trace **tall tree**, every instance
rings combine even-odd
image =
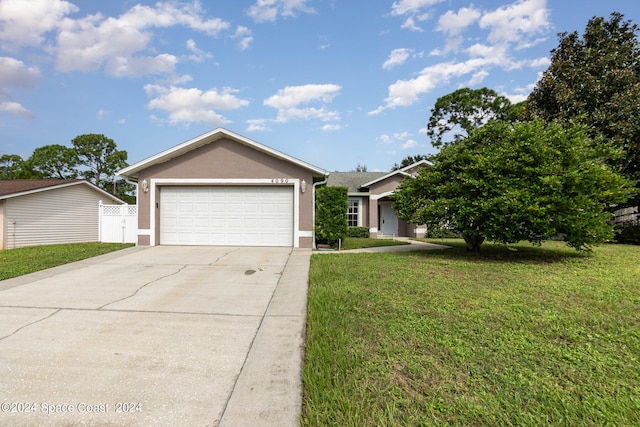
[[[511,103],[506,97],[498,95],[495,91],[487,88],[476,89],[462,88],[442,97],[438,98],[431,111],[431,115],[427,127],[427,134],[431,139],[432,145],[437,148],[447,144],[444,138],[450,134],[455,142],[465,137],[474,129],[482,126],[492,120],[502,120],[511,112]]]
[[[607,209],[610,204],[624,202],[632,193],[632,187],[627,179],[611,170],[602,159],[603,145],[595,147],[589,139],[586,125],[565,128],[556,123],[545,124],[542,120],[514,123],[495,121],[471,132],[469,137],[447,145],[436,155],[434,167],[424,168],[416,178],[406,178],[394,195],[394,207],[399,217],[413,223],[426,224],[433,227],[444,227],[463,235],[469,250],[478,250],[485,239],[503,243],[513,243],[524,240],[537,244],[548,238],[563,235],[568,245],[577,249],[584,249],[613,237],[613,227],[606,222],[612,217]]]
[[[0,157],[0,180],[5,180],[18,179],[23,177],[21,175],[23,170],[24,160],[19,155],[11,154],[5,154]]]
[[[87,169],[80,172],[86,179],[107,191],[113,191],[113,178],[116,172],[127,165],[126,161],[128,156],[126,151],[122,151],[118,150],[115,142],[101,134],[86,134],[75,137],[72,141],[72,144],[78,157],[78,161],[80,165],[87,167]]]
[[[76,168],[78,164],[78,157],[75,149],[56,144],[36,148],[30,157],[26,162],[28,166],[37,176],[45,178],[57,178],[64,179],[77,177],[78,173]]]
[[[597,16],[589,20],[582,38],[577,32],[559,34],[559,46],[552,50],[551,64],[528,98],[528,114],[549,121],[555,120],[568,125],[574,122],[580,122],[589,126],[591,137],[611,142],[621,149],[621,156],[609,160],[610,164],[626,176],[635,180],[640,180],[640,82],[640,44],[637,37],[638,26],[626,21],[621,13],[612,13],[609,20]]]

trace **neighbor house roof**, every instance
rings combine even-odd
[[[410,165],[375,178],[362,184],[362,187],[365,188],[370,186],[376,183],[384,180],[395,175],[412,176],[408,171],[409,171],[420,166],[433,166],[433,163],[427,160],[421,160]]]
[[[102,193],[105,197],[125,203],[115,196],[114,196],[85,180],[81,179],[20,179],[16,180],[0,180],[0,199],[6,199],[49,190],[77,185],[85,185],[90,187],[95,191]]]
[[[348,187],[348,193],[355,193],[359,192],[362,185],[363,184],[368,181],[374,180],[387,174],[386,172],[331,172],[328,178],[327,186],[334,187]]]
[[[151,166],[163,163],[196,149],[216,141],[223,139],[229,139],[262,152],[279,159],[288,161],[321,176],[326,176],[328,172],[320,168],[300,160],[223,128],[218,128],[209,132],[191,139],[185,142],[125,168],[119,171],[117,175],[137,178],[138,172]]]

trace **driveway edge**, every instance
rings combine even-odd
[[[284,269],[254,341],[219,424],[221,426],[298,426],[302,402],[302,369],[306,323],[306,309],[311,250],[294,249]]]

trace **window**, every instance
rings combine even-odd
[[[349,199],[349,205],[347,215],[347,222],[349,227],[355,227],[359,226],[359,200],[353,199]]]

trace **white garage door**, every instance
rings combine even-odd
[[[244,246],[293,246],[293,187],[246,187],[242,186],[228,187],[204,186],[167,186],[161,188],[160,237],[160,244],[169,245],[221,245]]]

